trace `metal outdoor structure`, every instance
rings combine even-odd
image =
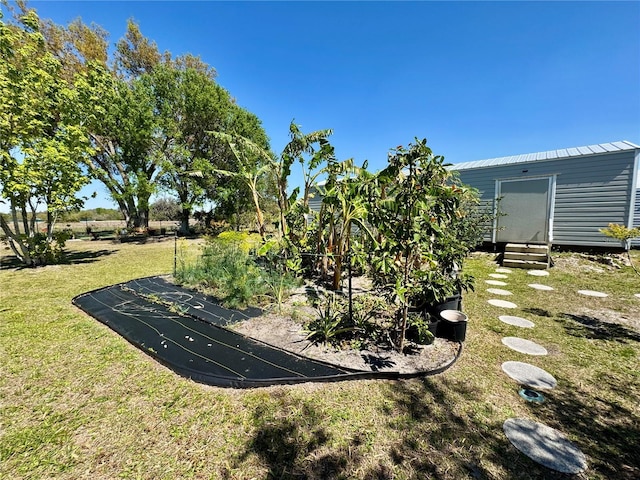
[[[461,181],[479,190],[482,204],[498,213],[496,220],[485,236],[485,242],[502,243],[506,242],[620,248],[621,243],[604,235],[599,231],[612,223],[621,224],[630,228],[640,223],[640,215],[635,214],[637,198],[636,190],[639,177],[640,146],[627,141],[622,141],[462,163],[450,167],[459,172]]]

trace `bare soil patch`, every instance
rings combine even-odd
[[[235,331],[273,346],[307,357],[349,368],[367,371],[396,372],[404,374],[411,374],[430,371],[450,363],[455,357],[459,348],[459,344],[437,337],[431,345],[421,345],[409,342],[406,353],[401,353],[387,345],[378,345],[361,350],[348,347],[340,348],[330,344],[319,344],[309,341],[305,325],[319,313],[310,306],[306,292],[310,290],[308,285],[297,290],[282,307],[281,313],[271,312],[259,317],[239,322],[230,326]],[[366,278],[354,279],[353,288],[354,294],[361,294],[370,290],[370,284]]]

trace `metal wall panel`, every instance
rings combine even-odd
[[[618,247],[620,243],[603,235],[599,230],[611,223],[627,224],[631,214],[631,196],[636,194],[635,183],[635,158],[637,150],[624,150],[613,152],[522,163],[499,164],[491,167],[463,169],[459,171],[461,181],[478,189],[481,193],[483,203],[494,201],[497,180],[518,179],[556,174],[555,204],[553,213],[553,244],[562,245]],[[492,241],[492,232],[488,232],[485,240]]]

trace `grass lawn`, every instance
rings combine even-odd
[[[611,479],[640,479],[640,361],[640,333],[631,327],[640,323],[640,278],[629,268],[617,270],[573,254],[559,254],[549,277],[538,279],[516,269],[506,281],[519,309],[507,311],[488,305],[485,279],[496,267],[491,254],[474,255],[467,266],[477,279],[476,292],[464,296],[464,308],[470,319],[463,356],[452,369],[436,377],[406,381],[357,381],[237,390],[208,387],[179,377],[70,304],[72,297],[82,292],[139,277],[172,272],[173,241],[137,245],[96,242],[70,242],[71,264],[32,269],[0,268],[0,478],[112,479],[117,478],[171,479],[355,478],[526,479],[570,478],[537,465],[512,447],[501,429],[505,419],[523,416],[559,429],[586,453],[589,469],[578,478]],[[544,393],[548,400],[542,405],[528,404],[517,395],[518,386],[501,371],[501,363],[508,360],[525,361],[544,368],[558,379],[558,388]],[[547,357],[531,357],[509,350],[500,343],[505,335],[532,339],[549,349]],[[537,324],[531,331],[500,323],[500,314],[524,316]],[[610,294],[606,299],[578,296],[577,289],[597,290]],[[543,283],[556,288],[551,293],[534,290],[527,283]],[[623,325],[603,321],[620,317]],[[640,263],[640,251],[634,251],[635,260]]]

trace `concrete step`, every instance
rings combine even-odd
[[[504,267],[514,268],[535,269],[543,269],[543,270],[548,268],[547,262],[532,261],[520,260],[510,260],[504,259],[502,263]]]
[[[505,247],[505,252],[520,252],[529,253],[548,254],[549,250],[548,245],[536,244],[520,244],[508,243]]]
[[[509,252],[505,251],[504,256],[504,260],[520,260],[529,261],[548,262],[548,254],[544,253],[533,253],[513,252]]]

